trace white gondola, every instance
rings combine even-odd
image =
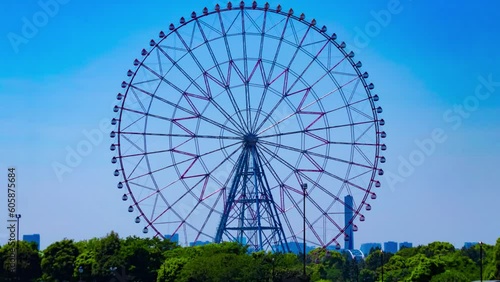
[[[128,200],[128,196],[125,194],[123,194],[122,199],[123,201],[127,201]]]
[[[123,183],[121,182],[120,182],[117,184],[117,188],[120,189],[124,188],[123,187]]]

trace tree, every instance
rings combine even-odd
[[[157,272],[165,258],[164,253],[173,248],[178,246],[168,240],[164,240],[157,238],[140,238],[135,236],[131,236],[121,240],[120,257],[123,260],[125,269],[127,274],[133,277],[135,281],[139,282],[144,281],[155,281],[157,278]]]
[[[446,271],[431,278],[430,282],[467,282],[472,281],[468,278],[462,273],[458,271],[452,270],[446,270]]]
[[[64,281],[68,281],[72,279],[74,270],[74,266],[76,259],[79,255],[79,251],[75,244],[73,240],[64,239],[48,246],[43,252],[43,257],[41,261],[41,266],[43,273],[43,279],[51,281],[56,280]]]
[[[95,264],[92,269],[92,275],[98,280],[111,280],[114,275],[111,270],[115,267],[119,268],[124,265],[124,259],[120,256],[121,242],[119,237],[116,232],[112,231],[106,236],[100,239],[96,247],[95,254]]]
[[[493,249],[493,254],[491,263],[488,266],[488,274],[485,276],[491,279],[500,279],[500,238],[498,238],[495,245]]]
[[[35,242],[18,241],[17,243],[6,244],[0,248],[0,259],[2,263],[2,269],[1,278],[5,281],[33,281],[41,277],[41,259]],[[11,263],[14,263],[14,272]]]

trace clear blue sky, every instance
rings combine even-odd
[[[491,244],[500,236],[500,224],[497,217],[500,195],[498,184],[500,149],[500,44],[498,12],[500,5],[497,1],[464,2],[460,4],[443,1],[294,1],[282,3],[284,9],[293,8],[296,13],[304,12],[308,19],[315,18],[320,26],[324,25],[357,54],[381,98],[386,124],[388,150],[385,155],[388,161],[383,167],[388,177],[382,178],[382,189],[356,235],[355,247],[363,242],[406,241],[422,244],[440,240],[460,246],[466,241],[484,241]],[[111,159],[109,132],[95,134],[90,153],[75,162],[76,167],[58,178],[53,168],[53,162],[65,163],[69,151],[88,138],[84,132],[98,132],[102,120],[110,120],[114,115],[112,108],[122,80],[126,79],[126,72],[151,39],[182,16],[188,17],[193,10],[200,12],[205,5],[212,9],[216,1],[149,1],[59,1],[48,15],[40,4],[54,1],[22,1],[8,0],[1,3],[0,52],[2,67],[0,71],[0,135],[0,166],[3,170],[0,184],[6,188],[6,167],[13,165],[19,170],[19,211],[22,215],[21,234],[41,233],[42,247],[66,237],[79,240],[104,235],[112,229],[124,236],[133,234],[142,235],[142,226],[132,222],[136,215],[127,212],[128,203],[121,202],[122,191],[117,190]],[[434,136],[433,147],[427,142],[427,152],[417,145]],[[5,230],[0,236],[0,243],[5,243],[8,235]],[[6,193],[1,192],[0,200],[6,208]],[[272,7],[280,2],[270,2]]]

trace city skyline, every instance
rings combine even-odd
[[[493,1],[484,1],[482,5],[466,4],[460,7],[452,7],[445,1],[437,1],[430,7],[420,2],[390,0],[376,3],[333,3],[289,1],[282,4],[284,9],[293,8],[297,13],[304,12],[307,19],[315,18],[319,25],[326,25],[329,32],[336,32],[339,41],[345,41],[349,50],[353,50],[374,83],[384,112],[387,149],[381,187],[364,222],[355,222],[360,229],[354,234],[355,242],[413,241],[414,246],[437,241],[446,241],[458,246],[468,242],[482,241],[492,245],[500,233],[500,226],[494,220],[496,201],[500,195],[496,185],[497,160],[500,156],[500,97],[499,54],[496,50],[495,12],[500,5]],[[1,167],[15,166],[19,176],[18,210],[22,216],[20,226],[22,234],[38,233],[42,236],[41,249],[65,237],[78,240],[100,237],[114,229],[122,236],[135,235],[142,236],[142,225],[134,224],[135,214],[126,212],[130,203],[121,201],[122,192],[116,189],[117,178],[113,176],[114,167],[110,161],[114,154],[109,151],[112,111],[121,84],[134,60],[160,30],[167,30],[169,24],[189,15],[193,10],[200,12],[205,6],[195,1],[185,1],[182,5],[153,1],[147,6],[128,1],[112,3],[85,2],[49,0],[29,3],[7,2],[4,11],[4,24],[0,28],[0,48],[6,66],[0,72],[0,94],[4,103],[0,116],[2,128]],[[0,244],[5,244],[9,235],[0,232]],[[212,9],[216,2],[209,2],[206,7]],[[5,192],[0,200],[6,206]],[[0,181],[5,188],[5,175]],[[444,17],[441,10],[449,11]]]

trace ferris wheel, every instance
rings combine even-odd
[[[384,172],[378,166],[386,160],[379,153],[387,148],[381,141],[387,135],[381,128],[385,122],[377,116],[383,111],[376,103],[380,98],[373,93],[374,85],[367,82],[368,73],[363,71],[361,62],[354,60],[354,53],[324,26],[320,28],[314,19],[307,21],[304,14],[296,14],[293,10],[241,2],[237,5],[215,6],[214,10],[203,9],[201,13],[192,12],[190,16],[160,32],[158,39],[152,39],[127,73],[129,80],[122,83],[123,92],[116,95],[121,104],[114,106],[113,126],[111,150],[117,153],[111,160],[118,166],[113,175],[120,177],[118,188],[124,189],[123,200],[131,203],[127,211],[138,214],[135,220],[146,233],[161,236],[178,234],[187,243],[234,241],[249,245],[252,250],[294,251],[306,237],[307,245],[326,247],[340,247],[339,241],[349,239],[347,230],[357,231],[357,222],[365,220],[365,212],[371,209],[369,201],[377,198],[373,188],[381,187],[376,177]]]

